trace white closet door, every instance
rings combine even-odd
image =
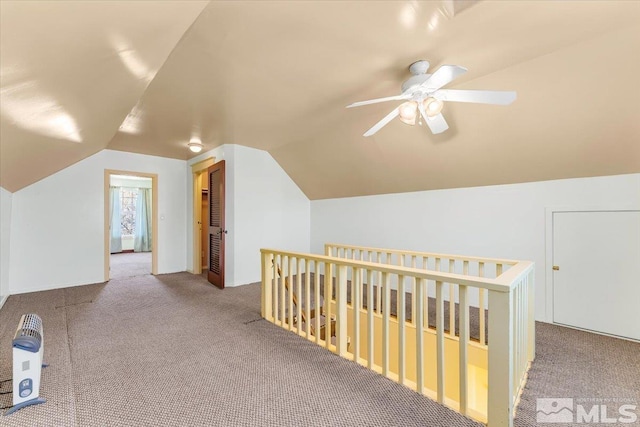
[[[553,263],[558,269],[553,272],[553,322],[613,335],[640,340],[640,211],[598,211],[596,212],[554,212],[553,217]]]

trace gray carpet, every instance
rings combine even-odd
[[[48,400],[46,404],[23,409],[8,417],[0,417],[0,424],[8,426],[386,426],[474,426],[478,424],[410,390],[261,319],[259,313],[260,289],[258,284],[220,290],[210,285],[199,275],[179,273],[159,276],[147,275],[101,284],[29,294],[11,296],[0,313],[0,380],[11,377],[11,339],[20,315],[26,312],[36,312],[42,317],[45,330],[45,359],[51,366],[43,371],[42,394]],[[0,405],[10,405],[9,395],[0,395]]]
[[[110,254],[110,279],[122,279],[130,277],[141,276],[151,274],[152,254],[151,252],[130,252],[126,253]]]
[[[20,315],[30,311],[42,315],[45,331],[45,360],[52,365],[43,372],[42,395],[49,401],[0,419],[1,426],[427,426],[480,426],[408,389],[260,319],[260,289],[258,284],[219,290],[198,275],[179,273],[159,276],[147,275],[81,287],[11,296],[0,313],[0,380],[11,377],[11,340]],[[640,344],[539,323],[537,327],[537,353],[516,419],[515,426],[535,425],[536,397],[633,397],[640,402]],[[0,406],[10,405],[10,395],[0,395]]]
[[[541,322],[536,322],[536,358],[529,372],[529,377],[520,401],[514,425],[518,427],[537,425],[542,427],[571,426],[581,425],[592,426],[640,426],[640,343],[610,337]],[[536,398],[574,398],[574,405],[581,404],[588,412],[594,404],[608,406],[608,418],[618,418],[618,407],[623,404],[636,404],[637,421],[632,423],[602,423],[570,424],[554,423],[544,424],[536,423]]]

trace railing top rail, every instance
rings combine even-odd
[[[509,292],[512,284],[505,281],[502,277],[495,279],[464,275],[425,269],[421,269],[385,264],[320,255],[297,252],[292,252],[266,248],[262,248],[260,253],[275,254],[298,258],[304,258],[318,262],[331,263],[336,265],[365,268],[377,271],[419,278],[453,283],[501,292]]]
[[[530,272],[534,267],[534,263],[530,261],[520,261],[510,268],[498,277],[496,281],[512,288],[518,284],[524,276]]]
[[[350,245],[331,243],[326,243],[325,247],[352,249],[366,251],[370,251],[386,253],[401,254],[416,256],[431,257],[471,261],[493,263],[499,264],[514,265],[521,261],[516,260],[493,258],[447,254],[433,253],[417,251],[393,249],[370,247],[364,246]]]

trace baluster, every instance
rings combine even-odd
[[[374,278],[373,273],[370,269],[367,269],[367,310],[373,310],[374,306],[374,299],[373,290],[369,291],[373,283]],[[373,252],[368,250],[368,262],[373,262]]]
[[[517,388],[520,371],[519,361],[520,357],[520,337],[519,330],[520,308],[520,296],[521,284],[517,283],[512,293],[514,301],[512,302],[514,309],[512,320],[514,322],[512,342],[514,344],[512,353],[514,359],[512,363],[515,371],[513,377],[513,389],[516,390]]]
[[[352,269],[352,277],[351,282],[350,297],[352,308],[352,309],[356,310],[356,307],[354,303],[355,297],[355,279],[354,274],[355,276],[355,271],[356,270]],[[356,250],[352,248],[351,255],[351,259],[354,260],[356,259]]]
[[[390,295],[389,276],[386,272],[382,272],[382,277],[383,299],[384,308],[382,311],[383,322],[382,323],[382,372],[384,376],[389,376],[389,330],[390,308]]]
[[[280,278],[280,300],[281,322],[281,327],[285,328],[287,316],[286,315],[286,288],[285,286],[286,276],[288,269],[289,257],[282,255],[281,258],[282,262]]]
[[[437,370],[437,401],[442,404],[444,403],[445,389],[445,366],[445,351],[444,347],[445,343],[444,338],[444,309],[443,286],[443,282],[439,281],[436,281],[436,348]]]
[[[347,352],[347,266],[341,265],[337,266],[336,295],[336,350],[339,356],[345,357]],[[330,335],[330,328],[329,329],[329,337]]]
[[[467,410],[468,378],[467,369],[468,357],[469,327],[469,319],[468,315],[469,311],[467,295],[467,286],[459,285],[459,340],[459,393],[460,413],[467,416]]]
[[[527,294],[526,289],[527,285],[525,276],[521,281],[519,288],[520,288],[519,295],[519,308],[518,325],[519,335],[518,339],[519,355],[519,367],[518,376],[520,377],[521,373],[524,372],[524,361],[526,353],[526,350],[523,345],[525,341],[525,332],[524,328],[525,322],[525,315],[524,317],[525,309],[526,296]]]
[[[425,279],[418,279],[415,283],[415,289],[414,296],[416,300],[416,317],[414,322],[416,330],[416,383],[417,391],[422,394],[424,390],[424,331],[423,327],[424,321],[423,315],[424,295],[426,294],[427,280]]]
[[[302,274],[301,267],[303,260],[299,257],[296,261],[296,299],[295,303],[296,307],[296,319],[295,326],[296,332],[300,335],[302,335],[302,301],[303,303],[302,294]]]
[[[411,322],[415,327],[416,325],[415,321],[416,305],[415,289],[417,281],[417,280],[414,276],[411,280],[411,312],[410,314]],[[411,258],[411,266],[414,270],[415,269],[417,264],[415,255],[414,254]]]
[[[455,336],[455,290],[454,283],[449,283],[449,333],[451,336]],[[449,272],[454,274],[455,270],[455,259],[449,259]]]
[[[437,257],[435,260],[435,270],[437,271],[441,271],[441,258]],[[437,308],[436,310],[436,317],[437,315]],[[427,320],[428,322],[428,317]],[[436,328],[437,330],[437,325]],[[443,315],[444,317],[444,314]]]
[[[373,273],[371,270],[367,270],[367,284],[368,288],[367,293],[367,349],[368,365],[369,369],[373,369],[374,355],[374,316],[373,295],[374,291],[373,284]],[[369,257],[371,261],[371,252]],[[379,305],[379,299],[378,302]]]
[[[305,321],[306,337],[309,338],[311,337],[311,300],[310,277],[311,261],[304,258],[305,289]]]
[[[286,300],[287,296],[287,292],[285,286],[286,277],[287,271],[287,264],[289,260],[288,256],[281,255],[280,280],[279,286],[280,306],[280,312],[281,326],[286,329],[287,316],[286,309],[287,305]]]
[[[382,283],[382,273],[378,270],[377,276],[376,299],[376,305],[377,313],[381,315],[382,309],[382,299],[381,301],[382,295],[381,285]],[[382,263],[382,254],[379,252],[377,252],[377,262],[378,264]]]
[[[469,331],[469,316],[468,291],[468,286],[458,285],[459,293],[459,393],[460,413],[467,416],[468,410],[468,357]],[[463,273],[466,277],[469,273],[469,261],[463,261]]]
[[[290,257],[288,265],[288,300],[288,328],[290,331],[293,330],[294,313],[293,304],[293,294],[294,290],[293,279],[293,272],[295,268],[296,264],[296,257]]]
[[[397,303],[396,311],[397,309],[398,333],[398,381],[403,385],[406,376],[405,361],[405,349],[406,345],[405,332],[406,321],[405,304],[406,303],[405,298],[406,297],[405,290],[404,276],[398,276]]]
[[[325,345],[329,350],[331,343],[331,325],[332,321],[331,317],[332,313],[331,304],[332,300],[333,264],[329,262],[325,262],[324,288],[325,288],[324,294],[325,320]]]
[[[280,255],[274,255],[273,273],[274,285],[273,305],[274,305],[273,309],[274,317],[274,323],[281,326],[281,323],[279,309],[279,294],[280,292],[279,275],[277,272],[277,266],[282,263]]]
[[[480,287],[479,292],[479,337],[481,345],[485,345],[486,341],[485,311],[485,294],[486,290]],[[484,277],[484,262],[479,262],[479,277]]]
[[[315,314],[314,323],[315,341],[318,345],[320,344],[321,316],[323,313],[323,309],[320,302],[321,298],[320,293],[320,262],[314,261],[314,302]]]
[[[429,303],[428,288],[429,290],[428,283],[426,280],[423,292],[424,300],[424,316],[423,314],[424,326],[425,328],[429,328]],[[423,257],[423,268],[428,271],[428,257]]]
[[[524,370],[523,361],[523,355],[527,354],[522,344],[525,340],[523,325],[524,325],[524,305],[526,292],[526,278],[521,279],[519,295],[519,308],[518,325],[519,335],[518,339],[519,355],[519,366],[518,377],[520,374]]]
[[[352,287],[355,291],[352,301],[353,321],[354,328],[353,347],[353,360],[357,363],[359,362],[360,348],[360,322],[361,292],[361,288],[362,284],[361,275],[362,270],[359,268],[353,268],[353,274]]]

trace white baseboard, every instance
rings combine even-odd
[[[8,298],[9,297],[8,295],[6,296],[0,297],[0,309],[1,309]]]
[[[45,291],[75,287],[82,286],[99,284],[106,283],[105,281],[95,281],[97,282],[83,283],[76,283],[60,285],[51,285],[37,286],[33,288],[27,289],[21,289],[13,292],[12,295],[16,295],[20,294]]]

